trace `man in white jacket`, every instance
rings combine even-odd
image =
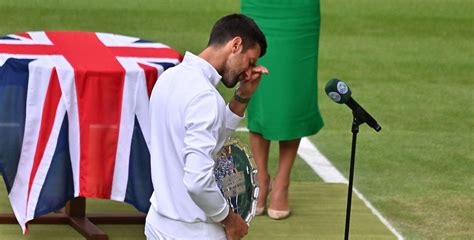
[[[247,103],[259,84],[261,75],[269,73],[266,68],[256,64],[259,57],[264,56],[267,46],[265,36],[251,18],[240,14],[233,14],[224,17],[217,21],[211,32],[208,46],[197,56],[187,51],[182,63],[164,72],[158,80],[151,95],[150,105],[151,127],[151,169],[154,192],[150,200],[151,206],[146,219],[145,232],[147,239],[240,239],[247,234],[248,226],[240,216],[232,211],[218,188],[213,174],[214,162],[218,152],[222,147],[226,138],[232,134],[243,118]],[[227,105],[215,87],[221,82],[230,89],[240,82],[233,97]]]

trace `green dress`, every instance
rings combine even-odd
[[[249,130],[260,134],[267,140],[291,140],[315,134],[323,127],[323,122],[318,105],[317,66],[320,24],[320,7],[319,0],[241,0],[241,12],[254,19],[266,36],[268,46],[266,55],[257,62],[268,68],[269,74],[263,76],[259,86],[250,101],[247,111]]]

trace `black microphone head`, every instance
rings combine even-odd
[[[343,81],[336,79],[332,79],[326,84],[325,91],[328,96],[334,101],[337,103],[342,104],[347,102],[351,97],[351,92],[348,86]]]

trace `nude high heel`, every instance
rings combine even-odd
[[[257,206],[255,214],[257,216],[259,216],[263,215],[265,207],[264,209],[264,207],[258,208]]]
[[[286,210],[278,210],[270,208],[267,209],[267,214],[271,219],[278,220],[284,219],[289,217],[290,215],[290,209]]]
[[[262,208],[257,207],[256,210],[255,214],[256,216],[260,216],[263,215],[264,211],[265,211],[265,207],[260,207]],[[271,192],[273,183],[273,180],[270,176],[269,187],[268,185],[267,195]]]
[[[284,211],[278,210],[274,210],[269,208],[268,210],[267,208],[267,213],[269,217],[275,220],[279,220],[284,219],[290,216],[290,210],[282,210]]]

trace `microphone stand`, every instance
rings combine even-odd
[[[351,130],[353,135],[352,136],[352,143],[351,154],[350,169],[349,176],[348,191],[347,206],[346,211],[345,234],[344,239],[346,240],[350,239],[349,238],[350,216],[351,212],[352,192],[353,184],[354,173],[355,157],[356,145],[357,135],[359,131],[359,125],[363,124],[365,122],[363,117],[358,118],[357,115],[358,115],[358,111],[353,111],[353,117],[352,128]]]

